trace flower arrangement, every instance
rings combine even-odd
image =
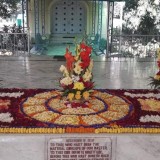
[[[67,97],[67,100],[71,103],[72,101],[72,106],[79,107],[80,104],[83,108],[85,105],[84,101],[87,101],[91,95],[92,94],[92,90],[94,86],[94,82],[92,81],[93,77],[92,73],[93,65],[93,61],[91,58],[91,53],[92,49],[91,47],[86,45],[85,42],[81,42],[81,43],[76,45],[75,55],[72,55],[72,51],[71,53],[67,47],[66,50],[65,56],[66,62],[66,66],[62,65],[61,64],[60,70],[63,74],[63,78],[60,79],[60,85],[63,89],[64,93],[63,95]]]
[[[150,83],[151,87],[155,87],[153,88],[157,89],[155,88],[160,89],[160,48],[157,49],[158,60],[157,61],[158,71],[154,77],[150,77],[151,82]]]

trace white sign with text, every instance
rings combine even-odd
[[[54,138],[49,138],[47,144],[47,160],[113,160],[112,156],[113,152],[113,146],[112,144],[113,138],[109,137],[56,137]]]

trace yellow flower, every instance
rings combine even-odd
[[[82,93],[79,91],[76,92],[77,96],[78,95]]]
[[[68,96],[69,101],[72,101],[74,97],[74,93],[69,93]]]
[[[81,82],[75,82],[74,85],[73,89],[82,90],[84,89],[84,84]]]
[[[81,93],[80,95],[79,91],[77,91],[75,97],[75,99],[79,100],[80,98],[81,100]]]
[[[86,101],[88,99],[90,94],[88,93],[90,92],[86,91],[83,93],[83,97]]]
[[[155,75],[154,78],[156,80],[160,80],[160,75]]]

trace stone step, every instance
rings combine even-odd
[[[52,37],[51,39],[51,43],[75,43],[75,38],[70,38],[56,37]]]
[[[70,35],[66,34],[68,35],[62,34],[64,35],[52,35],[51,42],[52,43],[56,44],[55,43],[57,44],[58,43],[69,43],[74,44],[77,40],[81,39],[80,36],[81,35]]]

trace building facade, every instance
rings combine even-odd
[[[98,34],[101,37],[107,38],[107,32],[108,10],[108,2],[106,1],[98,1],[92,0],[94,1],[82,0],[30,0],[28,3],[28,25],[30,29],[30,31],[31,37],[35,37],[36,34],[40,34],[42,35],[47,34],[51,35],[56,36],[70,37],[79,36],[85,33],[88,35],[94,35]]]

